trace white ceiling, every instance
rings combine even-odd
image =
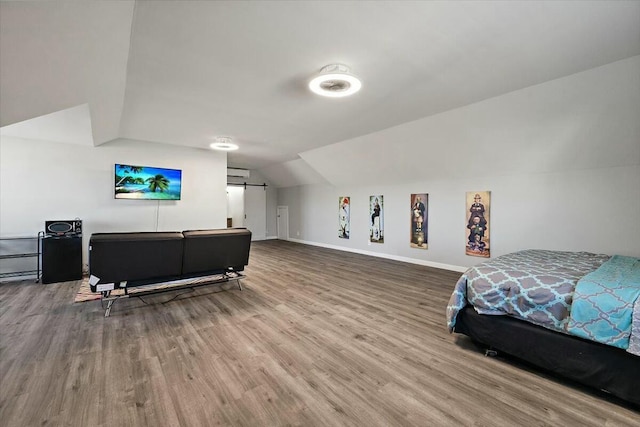
[[[242,148],[228,155],[229,166],[270,170],[285,162],[284,174],[296,175],[300,153],[367,134],[640,54],[640,1],[402,2],[389,1],[295,2],[198,2],[184,1],[2,2],[0,18],[0,117],[3,126],[85,104],[89,106],[94,145],[99,145],[117,138],[123,138],[204,148],[218,135],[231,136]],[[309,93],[305,84],[322,66],[337,62],[346,64],[363,80],[363,91],[348,99],[325,99]]]
[[[59,111],[9,125],[0,128],[0,135],[36,140],[40,140],[92,146],[94,142],[91,125],[92,121],[88,104],[82,104],[82,105]]]
[[[129,44],[134,4],[129,2],[9,2],[1,1],[0,9],[0,127],[85,104],[90,106],[94,141],[100,143],[117,138],[126,84],[126,68],[129,52]]]

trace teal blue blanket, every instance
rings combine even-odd
[[[634,304],[640,305],[640,259],[631,257],[615,255],[594,271],[588,274],[578,281],[573,298],[567,330],[571,334],[628,350],[631,335],[634,310]]]

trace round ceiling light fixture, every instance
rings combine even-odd
[[[309,89],[313,92],[319,95],[329,97],[343,97],[352,95],[360,90],[362,86],[361,82],[358,78],[351,74],[349,68],[342,64],[331,64],[322,68],[319,75],[309,82]]]
[[[210,146],[212,149],[224,151],[231,151],[238,150],[239,146],[231,142],[233,140],[229,137],[216,137],[215,142],[210,144]]]

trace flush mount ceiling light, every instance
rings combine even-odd
[[[360,80],[352,74],[347,66],[340,64],[331,64],[322,68],[319,75],[309,82],[309,89],[313,92],[319,95],[329,97],[342,97],[349,96],[359,91],[362,85]]]
[[[216,137],[215,142],[210,144],[210,146],[212,149],[224,151],[232,151],[236,150],[240,147],[230,141],[232,141],[230,137]]]

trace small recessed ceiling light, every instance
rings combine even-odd
[[[309,82],[309,89],[316,94],[328,97],[342,97],[349,96],[357,92],[361,89],[362,85],[361,81],[350,73],[347,66],[340,64],[331,64],[322,68],[320,74]]]
[[[210,145],[211,148],[216,150],[227,151],[232,151],[236,150],[240,147],[239,146],[231,142],[231,138],[227,137],[217,137],[215,142],[211,144]]]

